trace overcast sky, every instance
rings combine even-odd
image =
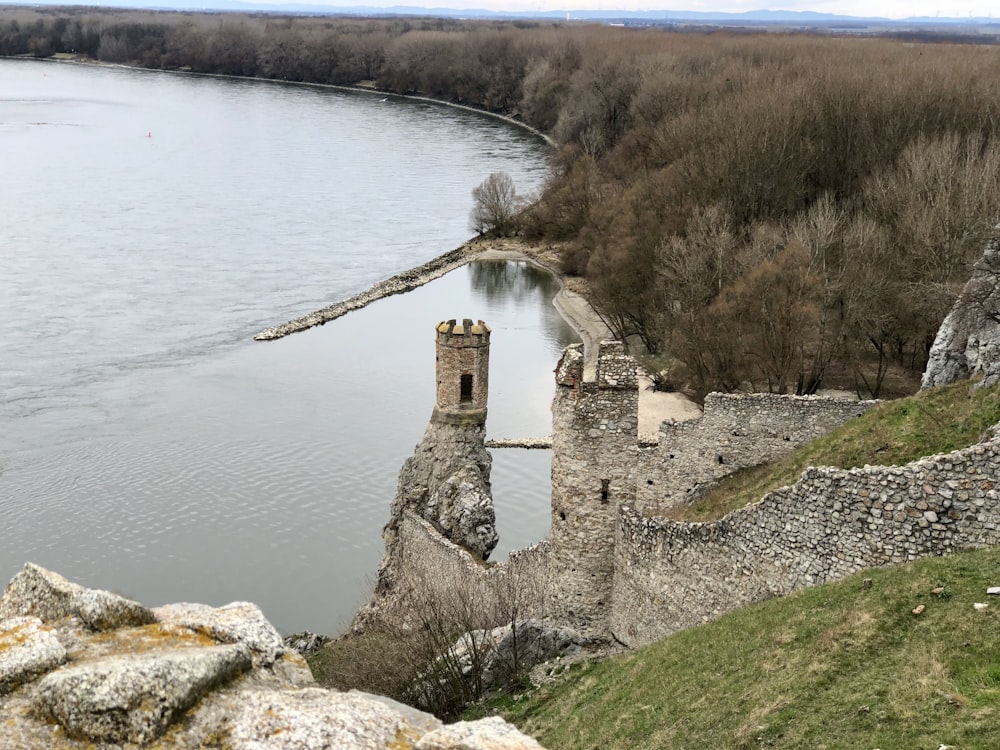
[[[668,12],[672,10],[740,12],[763,9],[784,10],[805,10],[854,16],[897,18],[920,16],[937,16],[963,18],[972,16],[1000,18],[1000,0],[770,0],[703,0],[601,0],[287,0],[299,4],[308,4],[346,6],[404,6],[437,7],[459,9],[468,8],[513,11],[631,10],[648,10]],[[259,4],[270,6],[279,5],[282,0],[267,0]]]
[[[571,12],[575,10],[628,10],[655,11],[669,15],[670,11],[725,12],[737,13],[760,10],[808,11],[861,17],[904,18],[919,16],[957,18],[981,17],[1000,20],[1000,0],[241,0],[267,9],[280,10],[283,5],[313,5],[331,7],[387,7],[398,6],[458,9],[479,9],[516,12],[546,11]],[[153,7],[204,8],[220,7],[208,0],[66,0],[71,4]],[[24,0],[0,0],[0,5],[20,3]]]

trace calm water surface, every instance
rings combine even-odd
[[[150,604],[182,600],[221,604],[238,598],[258,602],[280,629],[338,630],[362,599],[381,553],[380,536],[400,465],[422,434],[433,404],[433,324],[446,317],[483,317],[494,327],[488,432],[495,437],[547,434],[554,360],[573,335],[550,306],[554,280],[519,263],[475,263],[407,295],[389,298],[325,326],[269,344],[250,341],[256,330],[358,292],[374,281],[452,248],[466,238],[471,189],[492,171],[508,171],[522,192],[536,188],[544,177],[544,147],[530,136],[485,117],[426,104],[307,87],[0,60],[0,462],[0,578],[8,578],[29,559],[90,585],[119,590]],[[494,481],[502,554],[548,533],[548,453],[494,451]]]

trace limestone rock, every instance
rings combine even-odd
[[[54,634],[45,629],[41,620],[34,617],[17,617],[0,622],[0,695],[6,693],[62,664],[66,659],[66,651]]]
[[[1000,265],[1000,227],[998,225],[970,279],[939,329],[929,353],[928,363],[922,378],[922,388],[948,384],[961,379],[982,376],[982,386],[989,386],[1000,380]]]
[[[150,611],[138,603],[113,593],[101,590],[87,589],[33,563],[27,563],[22,570],[10,581],[0,601],[0,619],[26,615],[37,617],[46,622],[73,616],[79,617],[81,621],[94,630],[111,630],[116,628],[153,623],[154,617]]]
[[[267,692],[243,692],[236,697],[240,708],[233,719],[227,746],[237,750],[298,750],[302,748],[336,748],[344,750],[409,747],[428,732],[441,726],[441,722],[432,716],[384,699],[358,692],[340,693],[314,688],[295,691]]]
[[[29,564],[9,586],[3,602],[7,612],[29,609],[55,622],[50,625],[34,615],[0,619],[0,750],[116,750],[151,747],[161,750],[191,750],[220,746],[233,750],[295,750],[333,748],[340,750],[416,747],[418,742],[442,728],[441,722],[433,716],[382,697],[355,692],[341,693],[316,688],[303,658],[295,651],[283,647],[281,638],[255,605],[240,602],[218,608],[194,604],[168,605],[155,610],[157,622],[94,632],[93,626],[120,620],[148,620],[152,612],[106,592],[86,590],[50,572]],[[454,735],[443,735],[427,747],[470,748],[538,748],[537,744],[501,722],[489,721],[462,725]],[[138,617],[117,617],[122,612],[140,613]]]
[[[486,561],[498,542],[495,513],[489,488],[477,466],[469,465],[457,470],[438,485],[430,496],[423,515],[428,520],[436,524],[450,540],[466,548]]]
[[[327,643],[331,640],[329,637],[306,630],[300,633],[291,634],[284,637],[283,641],[286,649],[291,649],[304,656],[317,652]]]
[[[476,660],[481,672],[479,676],[486,690],[499,686],[512,676],[515,668],[525,672],[535,665],[553,658],[578,655],[592,641],[569,627],[549,624],[537,619],[530,619],[518,623],[516,630],[509,624],[492,629],[475,631],[462,636],[453,649],[454,655],[463,666],[463,672],[471,676],[473,668],[473,650],[480,651]]]
[[[115,656],[65,667],[50,674],[39,682],[34,699],[36,713],[56,719],[70,737],[107,742],[148,742],[160,735],[177,715],[191,706],[208,691],[225,683],[252,667],[248,646],[238,644],[198,648],[186,648],[139,655]]]
[[[415,744],[415,750],[543,750],[542,746],[535,740],[522,734],[515,727],[498,717],[492,717],[472,722],[460,722],[442,727],[424,736]]]
[[[256,660],[267,667],[285,652],[284,640],[255,604],[247,602],[235,602],[216,608],[202,604],[182,603],[166,605],[151,610],[159,623],[182,626],[208,635],[218,641],[225,643],[244,643],[251,649]]]

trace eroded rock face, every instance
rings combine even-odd
[[[929,353],[928,363],[922,379],[922,388],[948,384],[958,380],[982,377],[981,386],[989,386],[1000,380],[1000,225],[995,231],[973,273],[939,330]]]
[[[481,559],[486,560],[497,544],[496,523],[490,484],[491,457],[484,447],[485,429],[484,425],[450,425],[432,421],[414,452],[400,471],[397,492],[392,505],[386,537],[387,545],[392,539],[392,534],[405,509],[411,509],[434,526],[449,540],[464,547]]]
[[[425,518],[437,524],[447,538],[475,553],[485,560],[498,543],[495,514],[490,488],[477,466],[470,465],[461,468],[442,481],[430,495],[425,510]]]
[[[38,566],[29,565],[12,581],[0,603],[0,672],[0,750],[119,750],[123,747],[168,750],[223,747],[235,750],[296,750],[331,747],[346,750],[416,747],[480,750],[539,747],[501,720],[460,726],[454,735],[437,735],[444,727],[435,717],[377,696],[319,690],[300,655],[284,646],[281,638],[257,607],[244,601],[217,608],[194,604],[169,605],[152,610],[107,592],[86,589]],[[419,744],[436,736],[432,744]]]
[[[160,623],[178,626],[204,633],[223,643],[243,643],[250,648],[256,662],[270,667],[285,651],[284,640],[255,604],[247,602],[233,602],[217,609],[203,604],[182,603],[165,605],[151,610]]]
[[[491,456],[485,448],[485,427],[484,423],[454,424],[432,419],[413,455],[406,460],[399,474],[397,490],[390,509],[390,519],[383,531],[385,550],[379,568],[373,597],[355,616],[351,629],[359,633],[383,616],[398,619],[401,607],[404,611],[408,606],[397,601],[401,591],[400,583],[407,575],[406,553],[400,539],[400,526],[406,513],[414,513],[432,525],[437,533],[449,541],[465,549],[476,559],[487,560],[498,541],[490,484]]]

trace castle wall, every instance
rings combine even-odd
[[[996,487],[1000,469],[1000,437],[963,450],[930,457],[902,467],[868,467],[850,470],[809,468],[795,485],[771,493],[757,504],[736,511],[716,522],[695,524],[643,517],[631,507],[623,507],[616,520],[613,587],[610,626],[615,636],[628,645],[638,646],[756,601],[848,575],[865,568],[908,561],[923,556],[1000,544],[1000,500]]]
[[[483,612],[500,611],[509,606],[512,595],[518,597],[521,617],[537,617],[542,615],[549,549],[547,542],[512,552],[506,562],[487,564],[470,555],[468,551],[446,539],[429,523],[411,511],[405,511],[399,524],[402,571],[426,587],[439,587],[439,592],[444,598],[460,589],[475,593],[477,604]]]
[[[606,632],[611,590],[615,518],[620,504],[634,501],[636,476],[637,397],[635,364],[618,342],[603,342],[599,352],[596,382],[583,382],[583,359],[580,347],[569,347],[557,371],[557,385],[553,406],[552,502],[551,545],[546,606],[549,617],[584,630]]]
[[[733,394],[711,393],[706,396],[702,418],[682,422],[663,422],[660,428],[657,447],[643,449],[640,453],[636,508],[651,515],[691,501],[722,477],[737,469],[775,460],[796,448],[829,432],[871,408],[879,402],[809,396],[795,396],[768,394]]]

